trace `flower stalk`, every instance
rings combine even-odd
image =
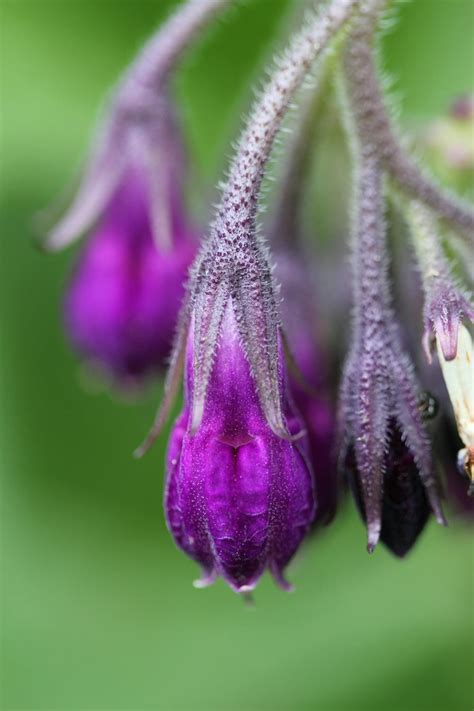
[[[183,157],[177,157],[174,146],[177,142],[176,118],[168,96],[168,83],[171,75],[191,42],[222,8],[230,4],[231,0],[190,0],[184,4],[160,27],[118,83],[97,126],[78,190],[68,210],[42,242],[45,249],[55,251],[62,249],[78,239],[102,214],[132,161],[139,162],[147,178],[153,233],[160,249],[169,249],[171,242],[171,220],[169,204],[165,199],[175,164],[183,162]]]
[[[349,35],[343,61],[346,96],[345,100],[349,108],[348,127],[352,145],[354,165],[354,194],[352,227],[353,307],[353,324],[352,343],[345,367],[340,400],[340,424],[342,443],[341,463],[349,479],[367,528],[368,551],[372,552],[380,538],[396,555],[404,555],[413,544],[424,525],[430,506],[439,523],[444,523],[433,468],[430,447],[418,405],[420,392],[411,363],[402,346],[391,298],[388,273],[389,260],[386,241],[385,204],[383,176],[384,167],[376,137],[367,131],[366,114],[361,112],[361,87],[359,77],[367,47],[366,14],[361,12]],[[396,515],[397,500],[403,502],[403,509]],[[383,3],[377,3],[379,11]]]
[[[376,30],[380,21],[380,16],[386,4],[385,0],[368,0],[361,5],[358,25],[353,35],[350,50],[351,61],[347,63],[346,70],[352,84],[352,101],[353,109],[365,137],[373,142],[384,167],[399,189],[407,196],[423,202],[454,228],[461,231],[472,241],[474,234],[474,209],[458,197],[439,185],[419,168],[415,160],[407,154],[400,141],[385,106],[377,71],[375,45]]]

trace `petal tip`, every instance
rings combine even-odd
[[[380,535],[380,531],[381,527],[379,523],[377,522],[372,524],[369,524],[368,528],[367,551],[370,555],[373,553],[379,541]]]
[[[283,574],[283,572],[274,565],[271,568],[271,573],[275,582],[282,591],[289,592],[295,592],[295,586],[287,580]]]
[[[205,571],[201,578],[194,580],[192,584],[195,589],[204,589],[210,586],[214,583],[216,579],[216,575],[214,571],[209,572]]]

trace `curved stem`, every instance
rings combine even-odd
[[[235,0],[191,0],[178,7],[174,13],[165,21],[157,32],[148,42],[139,54],[124,77],[124,86],[129,82],[156,90],[174,68],[177,61],[197,33],[206,25],[216,12],[227,5],[231,4]]]
[[[442,218],[461,231],[472,233],[474,229],[474,211],[472,207],[444,188],[422,172],[413,158],[406,153],[399,140],[386,109],[379,81],[374,55],[375,34],[383,5],[379,0],[371,0],[363,6],[359,21],[354,27],[348,40],[348,59],[346,69],[350,98],[358,121],[365,136],[376,144],[378,152],[389,174],[407,195],[424,202]]]
[[[254,233],[258,200],[263,176],[276,136],[294,95],[313,64],[327,48],[330,42],[347,21],[360,0],[334,0],[326,10],[312,16],[294,37],[286,53],[279,59],[276,70],[271,77],[254,106],[238,144],[237,150],[226,181],[215,227],[218,233],[231,234],[238,241],[245,237],[244,233]]]

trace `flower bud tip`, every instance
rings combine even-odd
[[[368,533],[367,552],[372,555],[379,541],[381,527],[380,522],[376,522],[368,525]]]
[[[202,577],[193,581],[193,587],[197,589],[203,589],[208,587],[212,585],[215,581],[216,577],[215,573],[211,572],[212,573],[204,573]]]

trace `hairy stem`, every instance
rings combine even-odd
[[[172,144],[169,128],[169,100],[167,94],[167,83],[172,72],[191,41],[219,10],[229,4],[233,0],[190,0],[181,6],[159,29],[121,78],[99,120],[77,192],[69,208],[47,236],[42,245],[49,250],[58,250],[71,244],[99,218],[130,163],[130,153],[137,155],[142,154],[142,161],[147,169],[152,205],[151,223],[159,248],[169,249],[169,207],[164,202],[157,206],[157,200],[164,189],[171,167],[167,156],[166,143]],[[130,148],[131,133],[135,135],[135,146]]]
[[[365,136],[374,143],[387,171],[405,194],[422,201],[453,226],[463,231],[472,233],[474,229],[474,211],[472,207],[453,194],[438,185],[429,177],[422,172],[413,158],[407,155],[398,138],[387,111],[379,81],[375,57],[375,34],[384,3],[379,0],[371,0],[363,4],[358,21],[354,26],[348,39],[349,49],[349,59],[346,63],[349,95],[359,124]]]
[[[149,40],[127,72],[124,78],[124,86],[129,82],[155,90],[165,81],[184,51],[192,40],[209,22],[218,11],[235,0],[189,0],[177,8],[175,12],[164,22],[156,34]]]
[[[359,4],[359,0],[333,0],[327,9],[311,17],[294,37],[287,51],[278,62],[277,67],[254,106],[240,139],[224,190],[215,226],[218,233],[231,234],[238,241],[254,232],[258,200],[263,176],[275,139],[291,100],[315,61],[327,48],[331,41],[348,20],[353,10]]]

